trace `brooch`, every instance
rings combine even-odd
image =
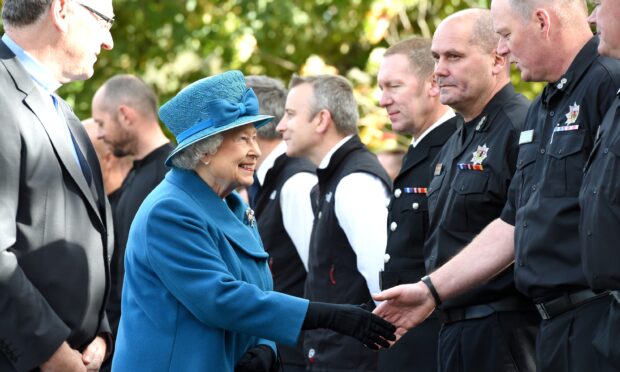
[[[251,208],[247,208],[245,212],[247,223],[248,224],[252,227],[253,227],[256,221],[254,212]]]

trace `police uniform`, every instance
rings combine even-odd
[[[327,167],[317,169],[318,184],[313,191],[315,218],[312,231],[309,255],[309,266],[305,288],[306,297],[311,301],[333,303],[364,304],[372,299],[365,278],[358,270],[357,257],[344,231],[340,225],[335,212],[336,196],[336,188],[342,179],[354,173],[366,173],[374,176],[381,180],[387,191],[391,186],[390,179],[374,154],[370,153],[360,141],[358,136],[353,136],[334,152]],[[375,371],[377,367],[377,353],[364,347],[358,340],[324,329],[304,332],[304,351],[307,358],[308,369],[314,371]]]
[[[517,93],[511,84],[506,84],[489,102],[480,114],[469,123],[462,123],[440,152],[432,170],[433,176],[428,192],[430,222],[429,235],[425,247],[426,271],[431,272],[448,261],[479,234],[483,228],[500,215],[506,201],[509,185],[515,170],[518,147],[518,135],[525,119],[529,103],[523,96]],[[439,371],[445,371],[525,371],[534,370],[534,342],[539,319],[531,302],[518,293],[514,285],[512,269],[507,269],[492,280],[456,298],[445,301],[441,307],[440,318],[443,324],[439,337]]]
[[[617,301],[612,301],[609,308],[599,322],[594,339],[594,347],[616,368],[620,369],[620,345],[617,341],[617,336],[620,332],[620,298],[617,291],[620,287],[620,268],[618,264],[618,243],[620,236],[620,90],[618,90],[614,102],[604,118],[599,128],[596,141],[586,167],[579,199],[581,209],[580,230],[583,269],[586,279],[593,290],[598,291],[613,290]]]
[[[411,145],[403,160],[402,168],[394,181],[394,187],[388,210],[388,237],[385,258],[385,267],[381,275],[381,289],[384,290],[402,284],[417,282],[426,274],[423,251],[428,225],[428,210],[426,192],[430,180],[429,168],[443,145],[456,129],[456,123],[459,119],[450,110],[452,117],[430,131],[415,147]],[[388,349],[384,349],[379,352],[379,371],[389,372],[406,370],[414,366],[417,372],[435,372],[437,367],[437,341],[440,325],[436,316],[431,316],[423,323],[407,332],[395,345]]]
[[[273,279],[275,291],[284,293],[303,298],[306,270],[295,246],[291,238],[284,227],[282,210],[280,199],[282,188],[291,177],[301,172],[315,173],[315,166],[307,160],[302,158],[291,158],[283,154],[276,158],[272,166],[266,173],[263,185],[257,190],[255,198],[255,210],[259,233],[265,249],[269,255],[269,264]],[[285,371],[296,370],[305,370],[305,360],[302,350],[302,343],[303,337],[299,337],[297,348],[278,344],[278,348]],[[308,200],[311,195],[307,195]]]
[[[583,273],[578,230],[580,212],[578,196],[582,182],[584,165],[592,149],[597,129],[612,102],[620,81],[620,62],[597,54],[598,38],[594,36],[576,56],[566,73],[557,82],[548,84],[529,110],[524,128],[519,137],[519,154],[516,173],[510,188],[508,201],[501,217],[506,222],[515,226],[515,283],[520,292],[533,299],[542,318],[537,345],[537,368],[543,371],[565,371],[606,370],[605,362],[592,347],[594,321],[600,318],[612,299],[609,295],[596,293],[589,289]]]

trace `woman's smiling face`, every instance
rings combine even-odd
[[[257,140],[256,129],[253,124],[250,124],[234,128],[223,133],[223,140],[217,151],[214,155],[205,154],[199,167],[203,168],[202,173],[207,183],[213,188],[216,193],[222,197],[226,196],[236,188],[240,186],[251,186],[255,178],[253,178],[258,159],[261,155]]]

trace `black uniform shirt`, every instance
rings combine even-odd
[[[386,289],[400,284],[417,282],[426,272],[424,262],[423,248],[429,224],[426,190],[430,181],[429,168],[434,161],[440,149],[455,130],[459,118],[454,116],[435,128],[424,137],[416,147],[410,145],[407,153],[404,158],[402,167],[394,182],[394,188],[388,209],[388,217],[387,221],[388,233],[384,270],[381,274],[381,288]]]
[[[591,288],[599,290],[610,289],[620,289],[619,243],[620,239],[620,90],[618,90],[615,101],[605,116],[599,130],[598,138],[595,144],[587,165],[579,198],[581,208],[580,233],[583,269],[587,280]]]
[[[613,100],[620,77],[620,62],[597,55],[598,37],[593,37],[580,51],[565,74],[557,82],[548,84],[541,95],[532,103],[519,141],[520,145],[516,173],[510,188],[508,201],[501,217],[506,222],[515,226],[515,282],[520,291],[538,302],[559,296],[564,292],[585,289],[587,285],[582,269],[578,231],[579,214],[578,194],[582,181],[583,168],[592,148],[597,128]]]
[[[515,170],[518,147],[518,136],[525,118],[529,104],[526,98],[516,92],[512,84],[508,84],[491,99],[480,115],[470,122],[461,125],[440,151],[434,167],[430,170],[433,176],[428,192],[430,226],[425,248],[426,271],[431,272],[451,258],[470,242],[487,224],[499,216],[506,201],[508,189]],[[512,273],[508,270],[490,282],[454,299],[445,302],[443,308],[458,307],[491,302],[518,294],[513,283]]]

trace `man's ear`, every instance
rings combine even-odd
[[[440,92],[439,86],[438,86],[436,78],[436,76],[434,73],[426,80],[425,84],[427,85],[427,93],[429,97],[435,97],[439,96]]]
[[[333,123],[332,116],[331,118],[331,113],[327,110],[326,109],[322,109],[316,114],[314,119],[316,122],[315,127],[316,125],[315,130],[319,133],[323,133],[327,131]]]
[[[537,25],[537,29],[542,33],[545,39],[548,39],[552,28],[551,21],[551,16],[547,10],[542,8],[538,9],[534,12],[534,17]]]
[[[117,113],[119,122],[123,124],[128,126],[132,125],[135,121],[135,116],[136,114],[134,109],[126,105],[122,104],[118,106]]]
[[[497,49],[494,49],[491,54],[492,62],[492,71],[493,75],[498,75],[503,73],[507,70],[509,63],[509,54],[502,55],[497,52]]]
[[[68,9],[70,0],[52,0],[49,11],[50,20],[53,26],[60,31],[64,33],[68,31],[69,25],[69,13]]]

